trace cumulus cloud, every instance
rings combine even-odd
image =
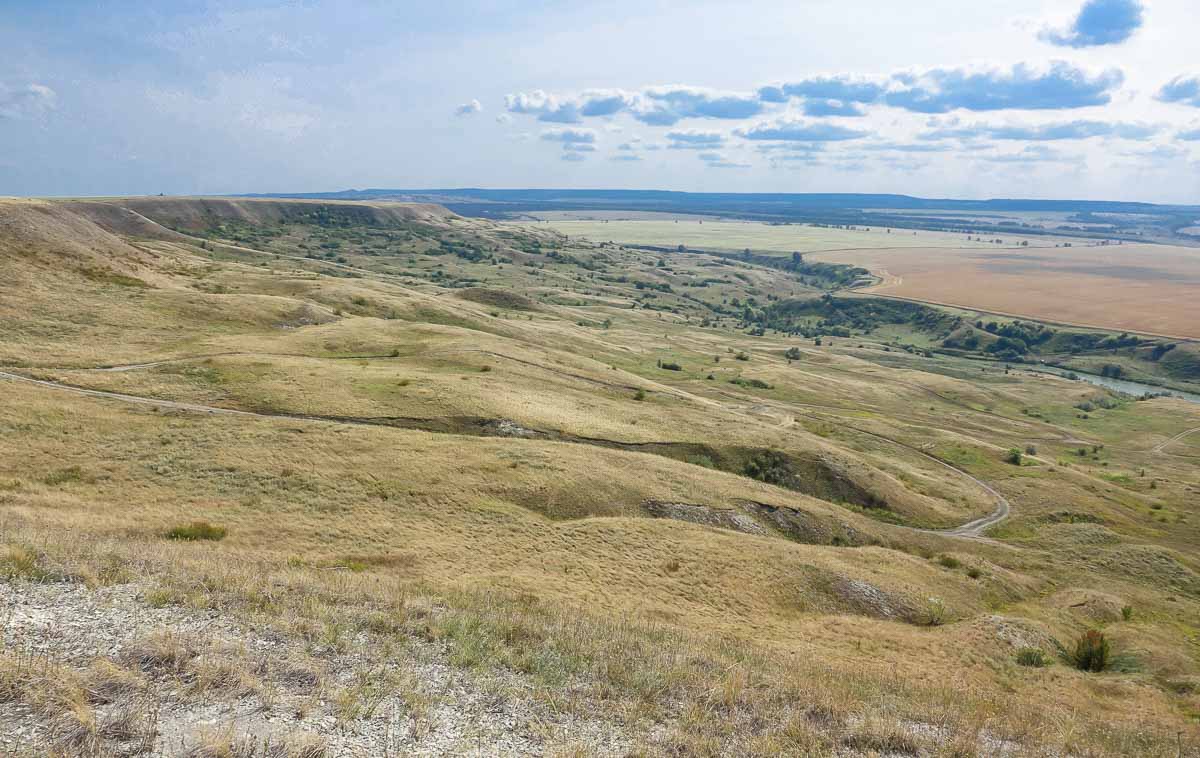
[[[1140,0],[1087,0],[1071,23],[1064,29],[1045,29],[1039,35],[1040,39],[1056,46],[1079,48],[1116,44],[1126,41],[1142,26],[1144,19],[1144,7]]]
[[[829,76],[831,77],[819,77],[783,84],[778,88],[784,97],[798,97],[825,100],[834,100],[849,103],[875,103],[885,91],[885,86],[879,82],[849,77]]]
[[[806,116],[817,117],[839,116],[844,117],[860,117],[866,115],[860,106],[852,102],[836,100],[811,99],[805,101],[803,105],[803,111]]]
[[[646,88],[636,99],[633,106],[633,114],[639,121],[652,125],[670,126],[685,118],[745,119],[762,113],[763,106],[756,95],[723,92],[701,87],[674,85]]]
[[[1146,140],[1162,131],[1160,126],[1137,123],[1107,122],[1079,120],[1068,122],[1034,125],[1000,125],[978,124],[961,127],[952,127],[933,130],[920,135],[922,139],[931,140],[958,139],[977,139],[984,138],[1000,140],[1036,141],[1078,140],[1100,137],[1113,137],[1131,140]]]
[[[622,153],[610,157],[610,160],[620,162],[635,162],[643,160],[639,155],[632,153]]]
[[[562,160],[570,162],[581,162],[586,160],[586,156],[583,154],[575,152],[564,152],[561,156]]]
[[[50,88],[41,84],[32,83],[12,89],[0,83],[0,119],[15,119],[32,117],[40,115],[54,108],[57,102],[57,94]]]
[[[977,154],[972,156],[973,159],[996,163],[1020,164],[1043,163],[1076,163],[1081,161],[1080,156],[1072,156],[1042,145],[1026,146],[1022,151],[1014,153]]]
[[[591,144],[596,142],[596,133],[593,129],[579,128],[559,128],[546,130],[542,132],[540,139],[546,141],[580,144]]]
[[[569,100],[565,100],[540,90],[535,90],[528,93],[521,93],[506,95],[505,100],[505,107],[508,112],[529,115],[536,115],[540,121],[555,123],[579,123],[581,119],[579,103]]]
[[[536,116],[540,121],[572,124],[581,123],[584,118],[610,116],[625,112],[648,125],[671,126],[686,118],[739,119],[751,117],[762,112],[763,106],[756,95],[726,92],[700,87],[672,85],[646,88],[636,93],[619,90],[588,90],[575,95],[561,95],[549,94],[541,90],[507,95],[505,101],[508,112]]]
[[[1200,108],[1200,76],[1194,76],[1188,77],[1180,76],[1163,86],[1156,96],[1158,100],[1163,102],[1184,104]]]
[[[710,168],[749,168],[750,164],[736,162],[731,160],[723,153],[712,151],[699,153],[698,158]]]
[[[1056,61],[1044,68],[1036,68],[1022,62],[1009,69],[978,70],[935,68],[924,72],[896,74],[893,78],[897,86],[886,94],[884,100],[888,105],[919,113],[947,113],[957,109],[975,111],[1065,109],[1108,104],[1111,100],[1110,91],[1120,86],[1124,78],[1121,70],[1113,69],[1094,74],[1063,61]]]
[[[586,153],[595,152],[597,148],[593,144],[570,142],[566,142],[561,146],[564,151],[580,153]]]
[[[1120,154],[1125,157],[1169,162],[1187,158],[1189,154],[1188,150],[1179,146],[1178,145],[1157,145],[1144,149],[1125,151]]]
[[[581,115],[587,117],[606,116],[613,115],[628,107],[632,98],[627,94],[619,90],[593,90],[584,93],[578,108]]]
[[[786,120],[758,123],[747,129],[735,130],[736,135],[748,140],[791,141],[789,142],[826,142],[858,139],[868,136],[867,132],[827,123]]]
[[[461,117],[472,115],[480,112],[484,109],[478,99],[473,99],[468,102],[460,105],[455,110],[455,115]]]
[[[956,149],[951,145],[935,142],[907,143],[885,142],[864,143],[856,146],[859,151],[883,152],[926,153],[946,152]]]
[[[721,132],[689,129],[669,132],[665,135],[670,142],[668,146],[673,149],[711,149],[722,146],[726,138]]]

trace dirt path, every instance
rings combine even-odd
[[[1176,442],[1178,442],[1193,434],[1200,433],[1200,427],[1187,430],[1161,443],[1153,448],[1152,451],[1156,453],[1164,453],[1166,447]]]

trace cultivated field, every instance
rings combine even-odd
[[[553,219],[542,222],[511,222],[553,229],[574,238],[585,238],[593,241],[671,247],[682,245],[691,248],[731,251],[738,251],[748,248],[758,252],[806,252],[829,250],[909,247],[994,248],[996,244],[985,241],[968,241],[965,234],[929,231],[876,228],[844,229],[812,226],[804,224],[768,224],[753,222],[688,218],[684,217],[665,219],[574,220],[563,218],[561,214],[544,214]],[[1009,245],[1027,239],[1030,246],[1054,246],[1064,239],[1032,236],[984,234],[984,239],[1003,238]]]
[[[929,248],[863,250],[816,254],[813,259],[864,266],[883,278],[882,284],[864,291],[1060,322],[1200,339],[1200,249],[1154,245],[1125,245],[1058,248],[1048,250],[1006,249],[987,251]]]

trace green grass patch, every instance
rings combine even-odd
[[[177,526],[167,531],[166,535],[167,539],[182,541],[220,541],[227,535],[227,528],[211,524],[205,521],[194,521],[189,524]]]

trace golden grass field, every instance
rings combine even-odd
[[[503,728],[533,736],[531,752],[560,755],[1187,755],[1200,748],[1200,522],[1194,436],[1169,440],[1200,425],[1200,407],[1177,399],[1119,400],[1085,415],[1075,406],[1105,393],[1082,383],[948,357],[924,357],[863,336],[822,345],[781,334],[750,335],[717,305],[818,294],[777,271],[695,254],[670,257],[563,237],[541,225],[498,225],[408,205],[214,200],[114,199],[84,203],[0,201],[0,373],[0,469],[0,575],[18,594],[49,583],[98,594],[122,589],[148,613],[202,614],[257,630],[329,667],[320,701],[340,704],[322,740],[374,724],[365,702],[392,699],[417,728],[400,747],[417,752],[440,727],[433,713],[478,695],[493,704],[529,703],[530,715]],[[46,741],[20,743],[17,755],[111,755],[119,741],[90,679],[97,667],[129,667],[125,654],[41,659],[15,647],[0,654],[0,730],[17,713]],[[245,687],[198,686],[212,675],[181,665],[170,672],[130,670],[165,725],[168,706],[236,734],[239,713],[266,713],[286,735],[291,707],[257,667],[232,672]],[[405,667],[418,649],[467,683],[463,692],[430,692],[387,667]],[[1099,674],[1076,669],[1057,654],[1090,629],[1111,641],[1115,664]],[[620,752],[555,727],[585,717],[622,741]],[[199,519],[226,531],[217,541],[176,541],[168,533]],[[1010,515],[975,537],[942,532],[994,512],[1001,499]],[[343,655],[369,661],[360,680],[336,676]],[[468,737],[441,752],[504,752]],[[1040,649],[1049,666],[1019,665],[1022,648]],[[1019,466],[1004,461],[1010,448],[1030,451]],[[174,754],[151,735],[147,754]]]
[[[861,265],[880,275],[885,281],[862,291],[1065,323],[1200,339],[1200,298],[1195,297],[1200,283],[1200,248],[1126,244],[1120,245],[1057,248],[1050,250],[1006,249],[984,252],[927,248],[859,251],[817,254],[815,259]]]

